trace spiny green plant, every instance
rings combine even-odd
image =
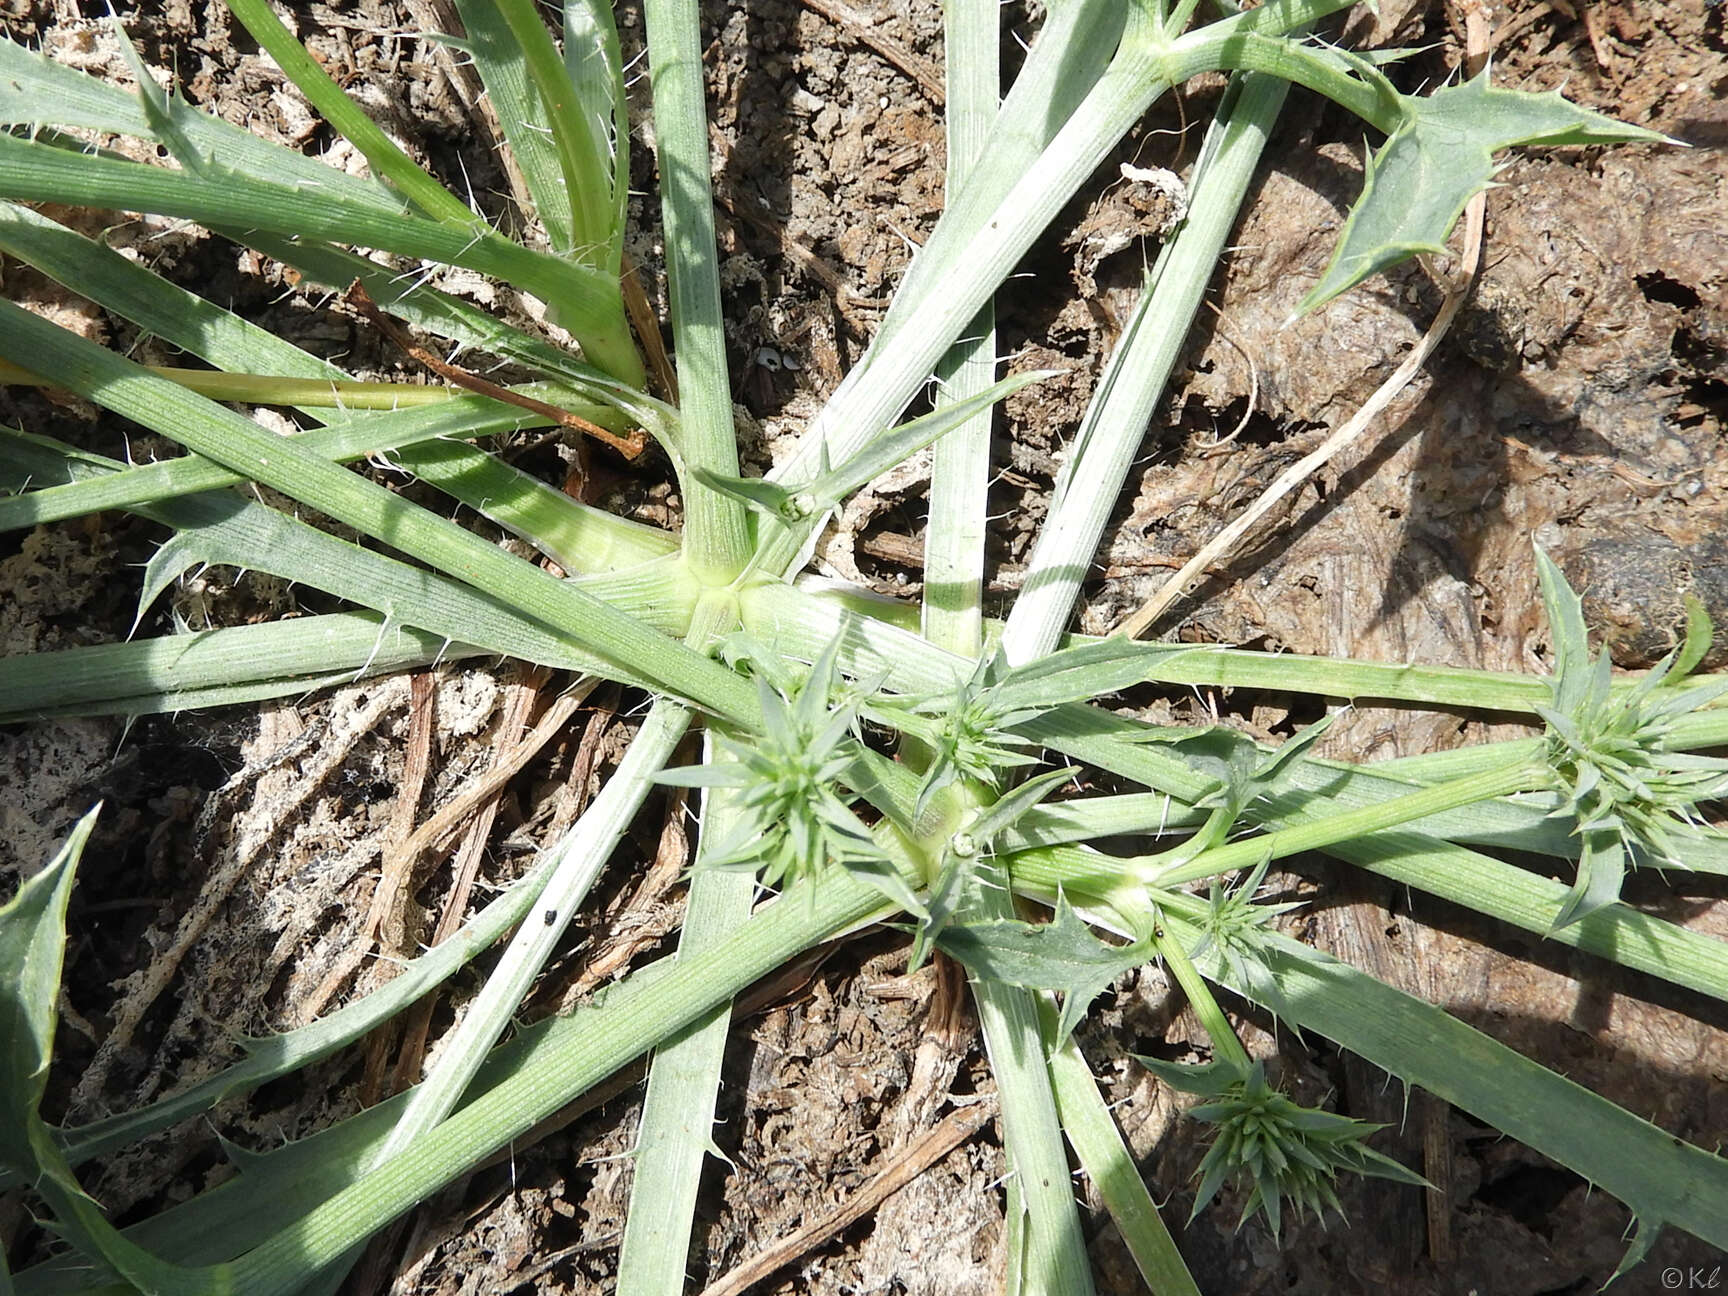
[[[1277,917],[1302,906],[1295,902],[1263,903],[1257,899],[1271,861],[1265,858],[1232,885],[1216,877],[1210,881],[1206,909],[1199,923],[1202,938],[1190,953],[1193,958],[1215,957],[1219,966],[1234,983],[1247,986],[1254,1001],[1277,1013],[1281,1005],[1277,979],[1271,973],[1263,957],[1264,937]]]
[[[130,92],[0,41],[0,249],[209,368],[152,370],[0,301],[0,351],[11,379],[63,387],[185,448],[182,458],[134,466],[15,428],[0,431],[0,529],[129,509],[174,533],[147,571],[140,611],[198,562],[263,571],[331,594],[356,610],[9,659],[0,718],[177,710],[278,696],[438,660],[494,654],[616,680],[653,698],[626,756],[583,817],[532,870],[384,987],[295,1032],[248,1043],[244,1059],[182,1093],[90,1125],[53,1130],[41,1120],[73,869],[90,824],[0,912],[0,1154],[74,1248],[18,1276],[17,1290],[331,1291],[367,1237],[636,1058],[654,1051],[618,1275],[623,1294],[680,1290],[733,995],[817,942],[898,912],[967,967],[997,1084],[1008,1165],[1008,1284],[1017,1291],[1091,1291],[1064,1135],[1159,1293],[1195,1290],[1070,1035],[1096,993],[1125,968],[1162,957],[1200,1014],[1221,1069],[1203,1194],[1240,1169],[1265,1213],[1329,1205],[1332,1169],[1394,1174],[1346,1117],[1303,1114],[1265,1086],[1210,989],[1222,985],[1526,1142],[1627,1202],[1641,1224],[1628,1265],[1669,1225],[1728,1244],[1728,1166],[1404,994],[1276,932],[1255,895],[1268,863],[1315,850],[1716,998],[1728,996],[1722,944],[1615,900],[1625,859],[1728,872],[1728,842],[1698,821],[1720,775],[1688,754],[1728,740],[1714,687],[1616,681],[1587,661],[1575,606],[1553,593],[1556,681],[1459,670],[1064,639],[1080,584],[1291,82],[1330,96],[1384,136],[1310,309],[1414,252],[1437,251],[1505,146],[1651,142],[1658,137],[1567,103],[1471,81],[1406,96],[1377,61],[1301,35],[1347,0],[1280,0],[1199,23],[1196,0],[1070,0],[1052,7],[1005,97],[994,0],[948,4],[949,199],[866,354],[767,480],[740,475],[724,346],[695,0],[647,0],[644,11],[678,400],[650,395],[620,290],[630,135],[619,37],[601,0],[564,0],[560,45],[530,0],[458,0],[464,43],[498,112],[537,242],[511,240],[443,188],[357,108],[261,0],[232,0],[233,14],[371,169],[362,179],[269,144],[158,89],[140,63]],[[1159,255],[1062,470],[1024,584],[1001,626],[982,617],[991,405],[1034,374],[997,381],[990,301],[1017,262],[1157,98],[1195,75],[1233,72],[1191,179],[1188,217]],[[82,1190],[75,1168],[353,1042],[508,934],[508,944],[419,1087],[299,1143],[246,1159],[237,1179],[121,1231]],[[140,211],[189,220],[460,348],[511,363],[533,380],[485,395],[365,383],[39,213],[30,202]],[[705,788],[701,833],[677,955],[642,966],[592,1004],[511,1034],[521,1001],[646,795],[667,780]],[[1268,753],[1239,737],[1159,730],[1099,704],[1117,689],[1154,680],[1521,713],[1548,735],[1372,767],[1319,761],[1299,742]],[[825,518],[849,494],[927,444],[934,461],[922,607],[798,581]],[[677,475],[684,527],[674,536],[590,508],[499,462],[481,439],[556,423],[653,438]],[[552,557],[562,579],[343,465],[380,455]],[[540,300],[580,346],[580,356],[436,286],[442,265],[489,274]],[[1068,768],[1021,780],[1040,752],[1145,788],[1140,794],[1052,799]],[[1506,848],[1578,864],[1572,889],[1489,853]],[[683,775],[664,768],[697,719],[710,731],[706,765]],[[1157,853],[1115,857],[1087,843],[1134,834],[1182,835]],[[304,430],[279,437],[224,402],[289,407]],[[895,425],[933,373],[942,379],[933,413]],[[301,520],[304,509],[376,543],[362,548]],[[158,149],[161,165],[107,150],[114,136]],[[1053,905],[1052,921],[1028,922],[1021,904]],[[758,873],[785,893],[758,906]]]
[[[1632,866],[1687,869],[1687,845],[1710,833],[1697,808],[1728,790],[1728,759],[1678,751],[1672,746],[1677,724],[1728,691],[1728,680],[1717,679],[1686,688],[1686,678],[1703,657],[1713,638],[1709,618],[1695,598],[1688,603],[1688,628],[1682,644],[1630,688],[1615,689],[1607,653],[1590,659],[1581,602],[1547,554],[1537,551],[1538,575],[1554,643],[1556,666],[1551,704],[1536,709],[1547,725],[1547,761],[1559,799],[1556,813],[1572,825],[1581,845],[1576,880],[1556,924],[1570,923],[1618,899],[1625,873]]]
[[[1210,1203],[1232,1175],[1241,1174],[1250,1185],[1237,1226],[1262,1211],[1275,1239],[1279,1234],[1285,1202],[1316,1218],[1343,1210],[1332,1184],[1341,1170],[1431,1188],[1421,1176],[1367,1146],[1367,1138],[1381,1127],[1324,1110],[1302,1107],[1266,1082],[1263,1062],[1255,1062],[1244,1071],[1232,1060],[1191,1067],[1143,1057],[1141,1063],[1175,1089],[1201,1096],[1207,1100],[1188,1109],[1188,1117],[1217,1126],[1213,1142],[1201,1164],[1193,1216]]]
[[[792,696],[785,696],[761,674],[756,679],[762,724],[760,734],[718,739],[722,758],[707,764],[662,772],[657,780],[667,785],[731,790],[728,835],[706,837],[702,867],[741,871],[776,889],[801,881],[815,881],[832,868],[874,881],[895,904],[923,915],[923,905],[895,868],[892,856],[878,843],[851,807],[857,793],[841,793],[853,768],[868,769],[867,754],[860,741],[858,712],[835,698],[835,645],[830,646],[799,682],[782,684]],[[735,641],[731,661],[758,660],[771,672],[782,665],[765,648]]]

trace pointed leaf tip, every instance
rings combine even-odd
[[[1030,924],[1016,920],[999,920],[947,927],[936,936],[936,944],[963,964],[976,977],[1029,988],[1059,990],[1064,997],[1054,1043],[1061,1043],[1077,1025],[1094,998],[1122,973],[1151,959],[1150,943],[1140,942],[1125,946],[1110,946],[1097,938],[1061,895],[1050,923]]]
[[[1663,1231],[1664,1223],[1661,1219],[1641,1214],[1635,1214],[1631,1225],[1633,1234],[1627,1250],[1614,1271],[1599,1290],[1605,1290],[1627,1273],[1645,1260]]]
[[[1306,314],[1378,272],[1421,252],[1443,252],[1449,234],[1470,198],[1491,184],[1496,168],[1493,157],[1498,150],[1519,145],[1562,146],[1667,141],[1662,134],[1609,118],[1566,101],[1557,91],[1537,94],[1493,87],[1486,74],[1423,96],[1400,96],[1403,119],[1367,163],[1362,194],[1351,210],[1326,273],[1297,309]]]
[[[0,966],[7,973],[0,981],[0,1159],[20,1168],[33,1166],[36,1159],[30,1132],[41,1121],[37,1113],[52,1054],[65,945],[65,920],[77,864],[101,809],[97,805],[80,820],[47,867],[23,883],[10,902],[0,909]]]

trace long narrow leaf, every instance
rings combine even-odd
[[[563,0],[564,40],[562,55],[569,81],[587,118],[595,124],[595,139],[605,142],[610,179],[611,227],[622,231],[625,225],[628,202],[630,162],[628,152],[630,124],[621,48],[610,0]]]
[[[266,0],[229,0],[229,7],[251,35],[305,96],[316,111],[362,153],[374,174],[394,188],[429,217],[484,234],[484,222],[425,171],[374,123],[284,27]]]
[[[528,542],[572,574],[618,571],[674,554],[681,548],[677,536],[586,505],[473,445],[425,439],[395,456],[396,463]]]
[[[798,520],[829,508],[922,449],[938,444],[976,417],[987,416],[995,404],[1028,385],[1051,375],[1051,371],[1032,371],[1009,377],[973,393],[942,402],[936,409],[887,432],[846,463],[829,469],[795,492],[768,479],[741,479],[699,470],[695,475],[699,483],[745,502],[768,514]]]
[[[478,307],[328,242],[248,230],[228,230],[229,235],[294,268],[313,281],[341,291],[358,280],[377,304],[422,329],[448,337],[463,347],[499,357],[571,385],[588,398],[609,404],[625,421],[615,417],[594,419],[617,432],[638,425],[657,440],[677,465],[681,462],[677,411],[640,391],[640,381],[625,382],[545,340],[510,325]]]
[[[409,622],[449,640],[479,640],[479,646],[531,661],[582,659],[587,665],[605,667],[602,658],[570,651],[561,638],[504,603],[458,582],[339,539],[285,514],[233,493],[213,492],[135,508],[141,514],[176,528],[177,534],[154,555],[146,571],[139,616],[180,574],[197,565],[224,565],[263,571],[373,607],[391,621]],[[597,580],[596,590],[610,605],[645,618],[645,622],[681,632],[690,614],[692,596],[674,563],[662,562],[659,567],[577,581],[572,588]],[[63,470],[83,471],[104,465],[69,464]]]
[[[567,256],[578,246],[571,210],[578,197],[561,163],[559,147],[546,123],[545,103],[528,70],[523,53],[498,4],[460,0],[456,8],[464,31],[459,45],[481,79],[492,114],[508,143],[511,161],[527,192],[533,215],[539,220],[552,250]]]
[[[1289,89],[1287,83],[1270,77],[1249,77],[1231,85],[1217,111],[1192,177],[1193,203],[1180,229],[1148,273],[1139,299],[1065,459],[1052,492],[1051,511],[1035,545],[1024,584],[1009,617],[1002,642],[1011,662],[1024,662],[1055,649],[1067,624],[1093,556],[1177,359]]]
[[[271,486],[366,533],[383,537],[400,550],[455,571],[465,581],[508,596],[523,613],[569,636],[577,644],[616,663],[609,671],[651,672],[666,689],[733,716],[752,716],[757,708],[752,691],[731,672],[601,601],[439,518],[227,410],[196,397],[92,343],[70,338],[65,331],[10,304],[0,302],[0,350],[28,369],[52,368],[67,386],[243,474]]]
[[[702,1168],[714,1145],[713,1124],[725,1045],[732,1022],[731,1004],[722,1004],[657,1050],[651,1069],[637,1137],[637,1157],[618,1268],[618,1292],[623,1296],[679,1296],[683,1289]],[[758,885],[752,872],[702,867],[700,856],[689,890],[678,958],[694,959],[747,917]],[[703,842],[725,842],[730,832],[728,792],[718,789],[706,793],[701,824]]]
[[[682,418],[683,456],[690,467],[723,477],[737,477],[738,467],[714,218],[700,18],[696,0],[648,0],[644,8],[653,99],[671,316]],[[698,476],[685,482],[686,554],[696,574],[718,585],[735,579],[751,557],[751,543],[744,509],[736,499],[712,489]]]
[[[525,0],[499,0],[495,5],[468,1],[460,6],[479,70],[495,100],[503,126],[541,212],[551,209],[563,232],[552,240],[554,248],[618,277],[623,232],[622,211],[614,201],[613,109],[609,96],[600,112],[594,96],[573,80],[567,61],[556,51],[538,8]],[[621,67],[591,67],[595,80],[621,91]],[[610,46],[596,45],[594,52],[618,57],[615,37]],[[517,117],[514,132],[508,114]],[[537,134],[533,143],[522,137]]]
[[[922,629],[932,642],[966,656],[982,651],[982,607],[993,407],[987,405],[937,441],[932,460],[929,515],[926,533]],[[957,196],[983,159],[987,138],[1001,107],[1000,17],[993,0],[950,0],[944,7],[947,148],[945,192]],[[938,404],[949,404],[980,395],[990,388],[997,366],[993,303],[987,303],[938,368]]]
[[[0,39],[0,123],[36,128],[65,127],[141,138],[167,147],[167,141],[159,137],[140,96],[56,62],[9,39]],[[343,173],[316,159],[273,144],[241,128],[204,113],[195,113],[176,122],[181,133],[199,152],[225,159],[234,169],[287,185],[308,185],[324,189],[346,205],[369,206],[386,218],[404,211],[403,199],[375,180]]]
[[[1049,1059],[1054,1089],[1065,1132],[1087,1176],[1091,1179],[1153,1296],[1199,1296],[1199,1291],[1167,1227],[1076,1043],[1070,1038],[1062,1041]],[[1055,1019],[1047,1003],[1044,1018],[1048,1029]]]
[[[549,851],[531,872],[514,883],[450,937],[404,965],[387,984],[302,1027],[281,1034],[242,1041],[245,1057],[197,1084],[134,1111],[112,1116],[76,1128],[55,1131],[68,1163],[75,1167],[210,1109],[226,1099],[303,1068],[361,1038],[453,975],[522,920],[534,905],[559,854]],[[0,1174],[0,1188],[19,1186],[23,1179],[11,1172]]]
[[[543,920],[520,925],[478,996],[469,1003],[461,1022],[441,1044],[438,1060],[367,1167],[383,1164],[434,1128],[451,1112],[521,1005],[531,985],[557,949],[578,909],[653,785],[654,775],[663,767],[690,724],[690,712],[663,700],[648,714],[619,767],[575,827],[550,853],[550,870],[537,898]]]
[[[651,977],[636,976],[608,990],[601,1001],[544,1027],[514,1058],[508,1072],[449,1119],[385,1165],[334,1192],[319,1193],[316,1206],[232,1261],[186,1270],[155,1261],[154,1280],[164,1290],[180,1292],[246,1291],[251,1296],[283,1296],[373,1232],[627,1063],[807,947],[884,911],[879,891],[835,875],[818,887],[798,887],[733,931],[710,952]],[[243,1230],[211,1240],[228,1256],[251,1241]],[[281,1216],[272,1210],[263,1227],[278,1223]]]
[[[274,184],[240,172],[217,179],[134,162],[85,154],[0,134],[0,197],[147,212],[243,230],[258,229],[282,235],[346,242],[433,261],[463,266],[513,282],[565,309],[566,326],[580,333],[622,328],[622,310],[615,288],[599,272],[527,250],[492,233],[477,235],[469,229],[346,201],[339,192],[318,183]]]
[[[1435,1007],[1384,984],[1319,951],[1284,938],[1270,937],[1265,959],[1279,985],[1281,1017],[1332,1040],[1407,1083],[1421,1087],[1570,1168],[1630,1206],[1643,1228],[1680,1227],[1719,1247],[1728,1247],[1728,1161],[1684,1142],[1571,1081],[1527,1059]],[[1222,973],[1215,951],[1201,958],[1203,970],[1253,998],[1253,989]],[[1171,923],[1189,945],[1198,944],[1199,930],[1188,920],[1171,915]]]
[[[775,480],[797,484],[815,475],[823,461],[843,462],[884,430],[979,308],[1061,207],[1147,107],[1168,87],[1163,38],[1149,7],[1126,6],[1127,29],[1120,52],[1032,164],[1019,172],[1007,191],[964,241],[965,258],[946,262],[919,286],[917,326],[888,331],[851,373],[806,432],[797,452],[776,470]],[[1280,31],[1344,7],[1348,0],[1274,1],[1209,26],[1206,32],[1221,46],[1246,28]],[[801,559],[814,537],[812,526],[788,530],[774,551],[777,561]],[[998,130],[1007,129],[1016,95],[1010,92]],[[1041,124],[1021,121],[1020,129],[1042,130]],[[940,223],[929,244],[944,234]]]

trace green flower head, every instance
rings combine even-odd
[[[721,735],[718,743],[724,759],[696,768],[666,772],[660,781],[678,785],[729,789],[737,815],[737,827],[703,854],[701,866],[755,870],[765,886],[781,886],[836,864],[851,866],[882,861],[884,854],[838,790],[859,749],[855,709],[830,705],[834,689],[836,648],[831,646],[787,696],[769,682],[768,672],[758,671],[756,683],[763,724],[761,733]]]
[[[1193,1218],[1211,1202],[1223,1185],[1235,1175],[1245,1176],[1249,1191],[1237,1228],[1257,1212],[1264,1214],[1275,1238],[1279,1232],[1286,1203],[1321,1220],[1327,1210],[1342,1211],[1332,1183],[1339,1171],[1349,1171],[1424,1187],[1428,1182],[1392,1159],[1369,1148],[1365,1140],[1383,1126],[1300,1105],[1267,1082],[1260,1061],[1245,1071],[1226,1061],[1195,1067],[1142,1058],[1141,1062],[1174,1087],[1208,1099],[1188,1111],[1189,1117],[1216,1125],[1215,1139],[1202,1162]]]

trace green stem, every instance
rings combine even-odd
[[[1085,1294],[1093,1291],[1084,1238],[1069,1182],[1068,1160],[1046,1060],[1037,997],[1026,989],[970,975],[969,979],[998,1092],[1006,1163],[1013,1187],[1007,1195],[1007,1280],[1012,1290]],[[930,642],[967,658],[982,651],[981,614],[992,411],[988,406],[936,442],[933,459],[922,621]],[[996,0],[945,0],[944,9],[948,83],[948,190],[959,193],[968,175],[983,165],[985,139],[999,109],[999,16]],[[987,299],[937,369],[942,385],[938,403],[962,402],[992,386],[996,343],[991,304]],[[1015,917],[1006,871],[993,860],[981,866],[977,884],[954,917],[972,922]],[[972,809],[989,799],[988,791],[972,785],[958,798]],[[940,858],[940,842],[929,842],[932,858]]]
[[[1299,1029],[1315,1031],[1410,1085],[1417,1085],[1537,1151],[1568,1166],[1583,1178],[1627,1203],[1640,1220],[1681,1228],[1718,1247],[1728,1245],[1728,1162],[1662,1130],[1507,1048],[1434,1006],[1384,984],[1315,949],[1276,935],[1265,937],[1264,965],[1278,985],[1280,1019]],[[1172,896],[1164,912],[1173,938],[1196,943],[1205,902],[1196,897]],[[1249,986],[1234,983],[1214,951],[1205,957],[1207,970],[1238,993],[1249,994]]]
[[[1519,762],[1366,806],[1321,814],[1319,808],[1332,809],[1324,797],[1314,798],[1316,817],[1309,821],[1255,835],[1184,858],[1180,851],[1130,858],[1110,856],[1072,846],[1040,847],[1014,855],[1010,868],[1017,882],[1049,888],[1080,886],[1114,903],[1119,895],[1131,895],[1146,887],[1164,890],[1312,850],[1329,850],[1431,815],[1526,789],[1545,780],[1543,766]]]
[[[728,1035],[733,1023],[731,1001],[719,1004],[657,1049],[650,1068],[637,1135],[637,1154],[618,1265],[616,1291],[622,1296],[678,1296],[682,1291],[703,1165],[714,1146],[714,1120]],[[757,887],[756,878],[749,872],[701,867],[700,858],[690,883],[676,955],[681,960],[693,960],[748,918]],[[705,796],[701,825],[703,842],[720,842],[736,820],[726,789],[712,789]]]
[[[698,0],[648,0],[645,12],[670,298],[686,467],[735,478],[739,472],[726,354],[724,318],[720,295]],[[685,507],[685,553],[693,574],[712,585],[728,585],[747,567],[752,547],[742,502],[702,484],[690,470],[682,478]]]
[[[1252,1061],[1208,985],[1179,941],[1158,920],[1152,931],[1155,946],[1174,976],[1211,1042],[1215,1058],[1229,1061],[1235,1069],[1244,1074],[1252,1067]]]
[[[1674,750],[1691,750],[1728,745],[1728,707],[1718,703],[1710,709],[1679,717],[1672,722],[1667,744]]]
[[[1093,1291],[1090,1267],[1070,1184],[1070,1173],[1049,1073],[1035,994],[1022,988],[970,978],[988,1055],[997,1082],[1007,1163],[1020,1186],[1019,1204],[1024,1213],[1022,1291],[1085,1296]],[[1012,916],[1012,902],[1004,884],[1000,891],[1002,906],[979,906],[966,915],[970,921]],[[983,879],[986,889],[996,890],[994,879]]]
[[[1363,61],[1349,60],[1340,51],[1324,51],[1303,43],[1247,31],[1225,31],[1222,23],[1195,30],[1164,47],[1157,65],[1159,75],[1178,85],[1197,75],[1214,70],[1261,72],[1321,93],[1388,135],[1397,127],[1404,116],[1398,95],[1387,80]]]
[[[971,657],[981,651],[982,604],[992,411],[987,408],[937,441],[933,449],[925,555],[925,585],[922,612],[923,633],[934,644]],[[947,192],[957,195],[977,163],[1000,107],[999,14],[995,0],[946,0],[943,11],[946,64]],[[959,401],[989,389],[996,365],[993,303],[987,302],[938,367],[938,403]]]
[[[690,724],[690,712],[662,699],[651,709],[616,770],[574,828],[549,852],[558,859],[537,899],[542,917],[522,923],[455,1029],[441,1040],[436,1065],[414,1094],[388,1138],[366,1163],[367,1171],[384,1164],[423,1137],[448,1116],[527,995],[529,987],[558,948],[574,916],[670,756]]]
[[[650,984],[614,986],[601,1003],[557,1024],[524,1071],[475,1100],[391,1162],[361,1179],[233,1265],[234,1290],[267,1296],[292,1289],[293,1274],[334,1259],[355,1239],[402,1212],[457,1174],[534,1126],[569,1100],[810,946],[883,910],[880,893],[832,873],[819,886],[799,887],[740,926],[700,958],[677,962]]]
[[[1344,699],[1403,701],[1430,707],[1457,707],[1529,715],[1552,698],[1548,678],[1465,668],[1368,662],[1203,646],[1147,656],[1147,682],[1227,688],[1260,688]],[[969,673],[972,664],[907,631],[904,606],[840,591],[819,593],[778,582],[763,582],[741,593],[741,612],[752,633],[783,635],[789,652],[808,654],[830,641],[847,620],[845,670],[874,679],[886,672],[885,689],[922,693],[946,688]],[[1728,707],[1720,707],[1678,723],[1677,732],[1692,735],[1694,725],[1706,726],[1700,733],[1728,741]],[[1072,635],[1061,640],[1063,648],[1100,641],[1095,637]]]
[[[1159,868],[1160,855],[1141,857],[1140,864],[1148,884],[1167,889],[1257,864],[1262,860],[1282,858],[1305,851],[1321,849],[1434,814],[1546,785],[1545,766],[1519,761],[1372,805],[1327,816],[1314,822],[1281,829],[1204,851],[1190,860]]]
[[[676,554],[678,537],[576,500],[463,440],[421,441],[397,452],[392,461],[535,546],[571,575],[622,570]]]

